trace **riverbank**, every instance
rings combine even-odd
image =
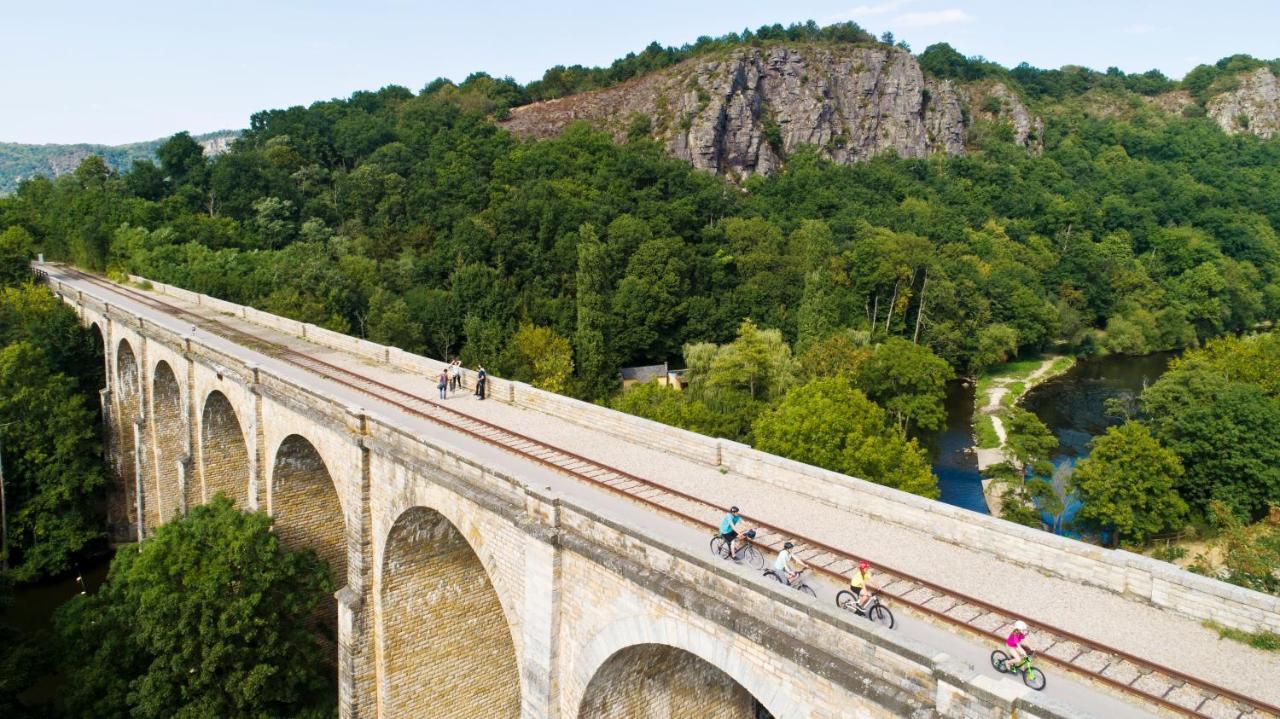
[[[1013,463],[1006,450],[1007,436],[1002,415],[1017,404],[1033,387],[1066,372],[1076,364],[1075,356],[1054,354],[1006,363],[990,369],[976,381],[973,425],[975,436],[975,451],[979,472],[985,473],[987,469],[1006,462]],[[1005,482],[985,477],[982,482],[984,496],[992,516],[1001,516]]]

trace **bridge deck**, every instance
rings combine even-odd
[[[801,528],[805,535],[850,553],[883,561],[926,580],[983,599],[1021,615],[1043,618],[1054,626],[1270,703],[1280,705],[1280,656],[1219,639],[1217,633],[1190,619],[1096,588],[1061,579],[850,510],[837,508],[759,481],[640,444],[554,416],[496,401],[480,401],[461,391],[445,401],[445,405],[556,446],[571,448],[578,454],[722,506],[737,504],[747,513],[773,525]],[[703,534],[560,474],[458,433],[450,432],[349,387],[327,382],[329,393],[388,417],[403,418],[405,427],[448,438],[449,442],[521,477],[582,499],[600,503],[641,529],[704,544]],[[438,397],[434,377],[421,377],[167,296],[163,301],[426,398]],[[1144,714],[1066,676],[1054,675],[1048,691],[1051,697],[1099,716],[1140,716]],[[908,622],[900,630],[994,675],[985,660],[992,646],[918,622]],[[181,330],[190,330],[190,322],[167,316],[119,293],[113,303]],[[326,383],[302,369],[260,354],[254,361],[295,379]],[[227,340],[218,340],[239,353],[259,354]],[[103,288],[86,286],[84,290],[101,295]],[[63,275],[58,278],[75,284],[76,279]]]

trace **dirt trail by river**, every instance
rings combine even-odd
[[[1027,374],[1017,373],[993,376],[985,389],[985,396],[977,398],[975,404],[978,408],[974,418],[974,426],[988,418],[999,444],[994,447],[980,447],[981,442],[974,443],[979,473],[1002,462],[1017,463],[1006,454],[1007,434],[1000,414],[1007,406],[1017,403],[1030,389],[1053,376],[1063,373],[1074,364],[1074,358],[1065,358],[1061,355],[1047,355],[1034,370]],[[993,516],[1000,517],[1003,501],[1004,483],[984,478],[983,487],[989,510]],[[1061,362],[1062,359],[1070,359],[1070,362]],[[1015,396],[1009,397],[1011,392],[1016,392]]]

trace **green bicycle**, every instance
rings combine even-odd
[[[992,666],[999,672],[1014,674],[1021,673],[1023,681],[1028,687],[1038,691],[1043,690],[1046,685],[1046,678],[1044,672],[1033,665],[1034,652],[1028,650],[1026,659],[1016,663],[1010,663],[1011,656],[1002,650],[994,650],[991,655]]]

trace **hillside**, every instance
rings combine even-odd
[[[670,153],[702,169],[729,175],[767,173],[777,169],[783,158],[803,145],[817,146],[826,157],[842,163],[865,160],[892,149],[903,157],[923,157],[931,153],[962,154],[974,123],[1002,119],[1013,124],[1015,143],[1033,150],[1040,147],[1044,121],[1030,114],[1018,95],[998,80],[962,84],[925,75],[917,59],[907,51],[887,45],[861,46],[776,45],[768,47],[745,47],[711,56],[698,57],[607,89],[516,107],[502,125],[520,136],[542,138],[558,134],[568,122],[583,119],[610,131],[619,141],[640,131],[662,142]]]
[[[13,192],[21,180],[40,175],[55,177],[71,172],[84,158],[95,154],[103,157],[110,168],[119,171],[128,170],[134,160],[143,159],[155,160],[155,151],[167,138],[115,146],[89,144],[40,144],[0,143],[0,195]],[[196,141],[206,148],[206,155],[213,156],[227,151],[231,143],[241,132],[234,130],[224,130],[195,136]]]
[[[1147,108],[1167,117],[1208,115],[1227,133],[1246,132],[1268,139],[1280,133],[1280,83],[1271,64],[1231,57],[1178,84],[1156,73],[1127,76],[1111,71],[1103,75],[1080,67],[1046,71],[1023,66],[1010,71],[990,63],[964,58],[946,45],[934,46],[918,57],[899,47],[881,43],[774,43],[738,45],[699,54],[670,66],[606,87],[515,107],[500,124],[519,136],[540,139],[558,135],[569,122],[584,121],[611,133],[617,141],[643,134],[662,143],[670,154],[705,170],[734,177],[777,170],[785,157],[806,144],[816,147],[823,156],[845,165],[891,151],[904,158],[964,154],[984,128],[1008,124],[1015,142],[1034,153],[1042,149],[1045,118],[1075,115],[1132,116]],[[1197,84],[1196,94],[1181,86]]]

